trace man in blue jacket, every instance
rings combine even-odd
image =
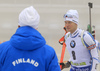
[[[47,45],[45,40],[40,33],[36,30],[38,27],[38,25],[40,17],[37,11],[31,6],[27,8],[26,8],[20,13],[19,17],[19,21],[18,25],[19,27],[16,32],[11,38],[10,40],[5,42],[1,44],[0,45],[0,71],[60,71],[60,69],[57,57],[55,51],[51,46]]]

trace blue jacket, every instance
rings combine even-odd
[[[57,57],[55,52],[53,48],[48,45],[47,45],[45,40],[40,33],[36,30],[28,26],[23,26],[25,27],[21,27],[17,29],[16,33],[12,36],[10,40],[1,44],[0,45],[0,71],[61,71],[59,66]]]

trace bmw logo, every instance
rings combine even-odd
[[[73,49],[74,48],[76,44],[74,40],[73,39],[70,43],[70,45]]]

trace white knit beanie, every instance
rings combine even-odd
[[[19,21],[18,25],[21,26],[30,26],[34,28],[35,29],[39,28],[38,27],[38,25],[40,18],[40,17],[38,13],[33,7],[34,6],[30,6],[30,7],[24,9],[19,15]]]
[[[68,12],[64,15],[65,21],[71,21],[77,24],[78,26],[79,20],[79,16],[77,10],[68,10],[70,11],[66,11]]]

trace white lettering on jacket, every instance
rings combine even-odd
[[[39,63],[34,60],[29,58],[26,60],[24,59],[26,58],[22,58],[18,59],[12,62],[13,66],[15,66],[21,63],[28,63],[34,65],[36,67],[38,67]]]

